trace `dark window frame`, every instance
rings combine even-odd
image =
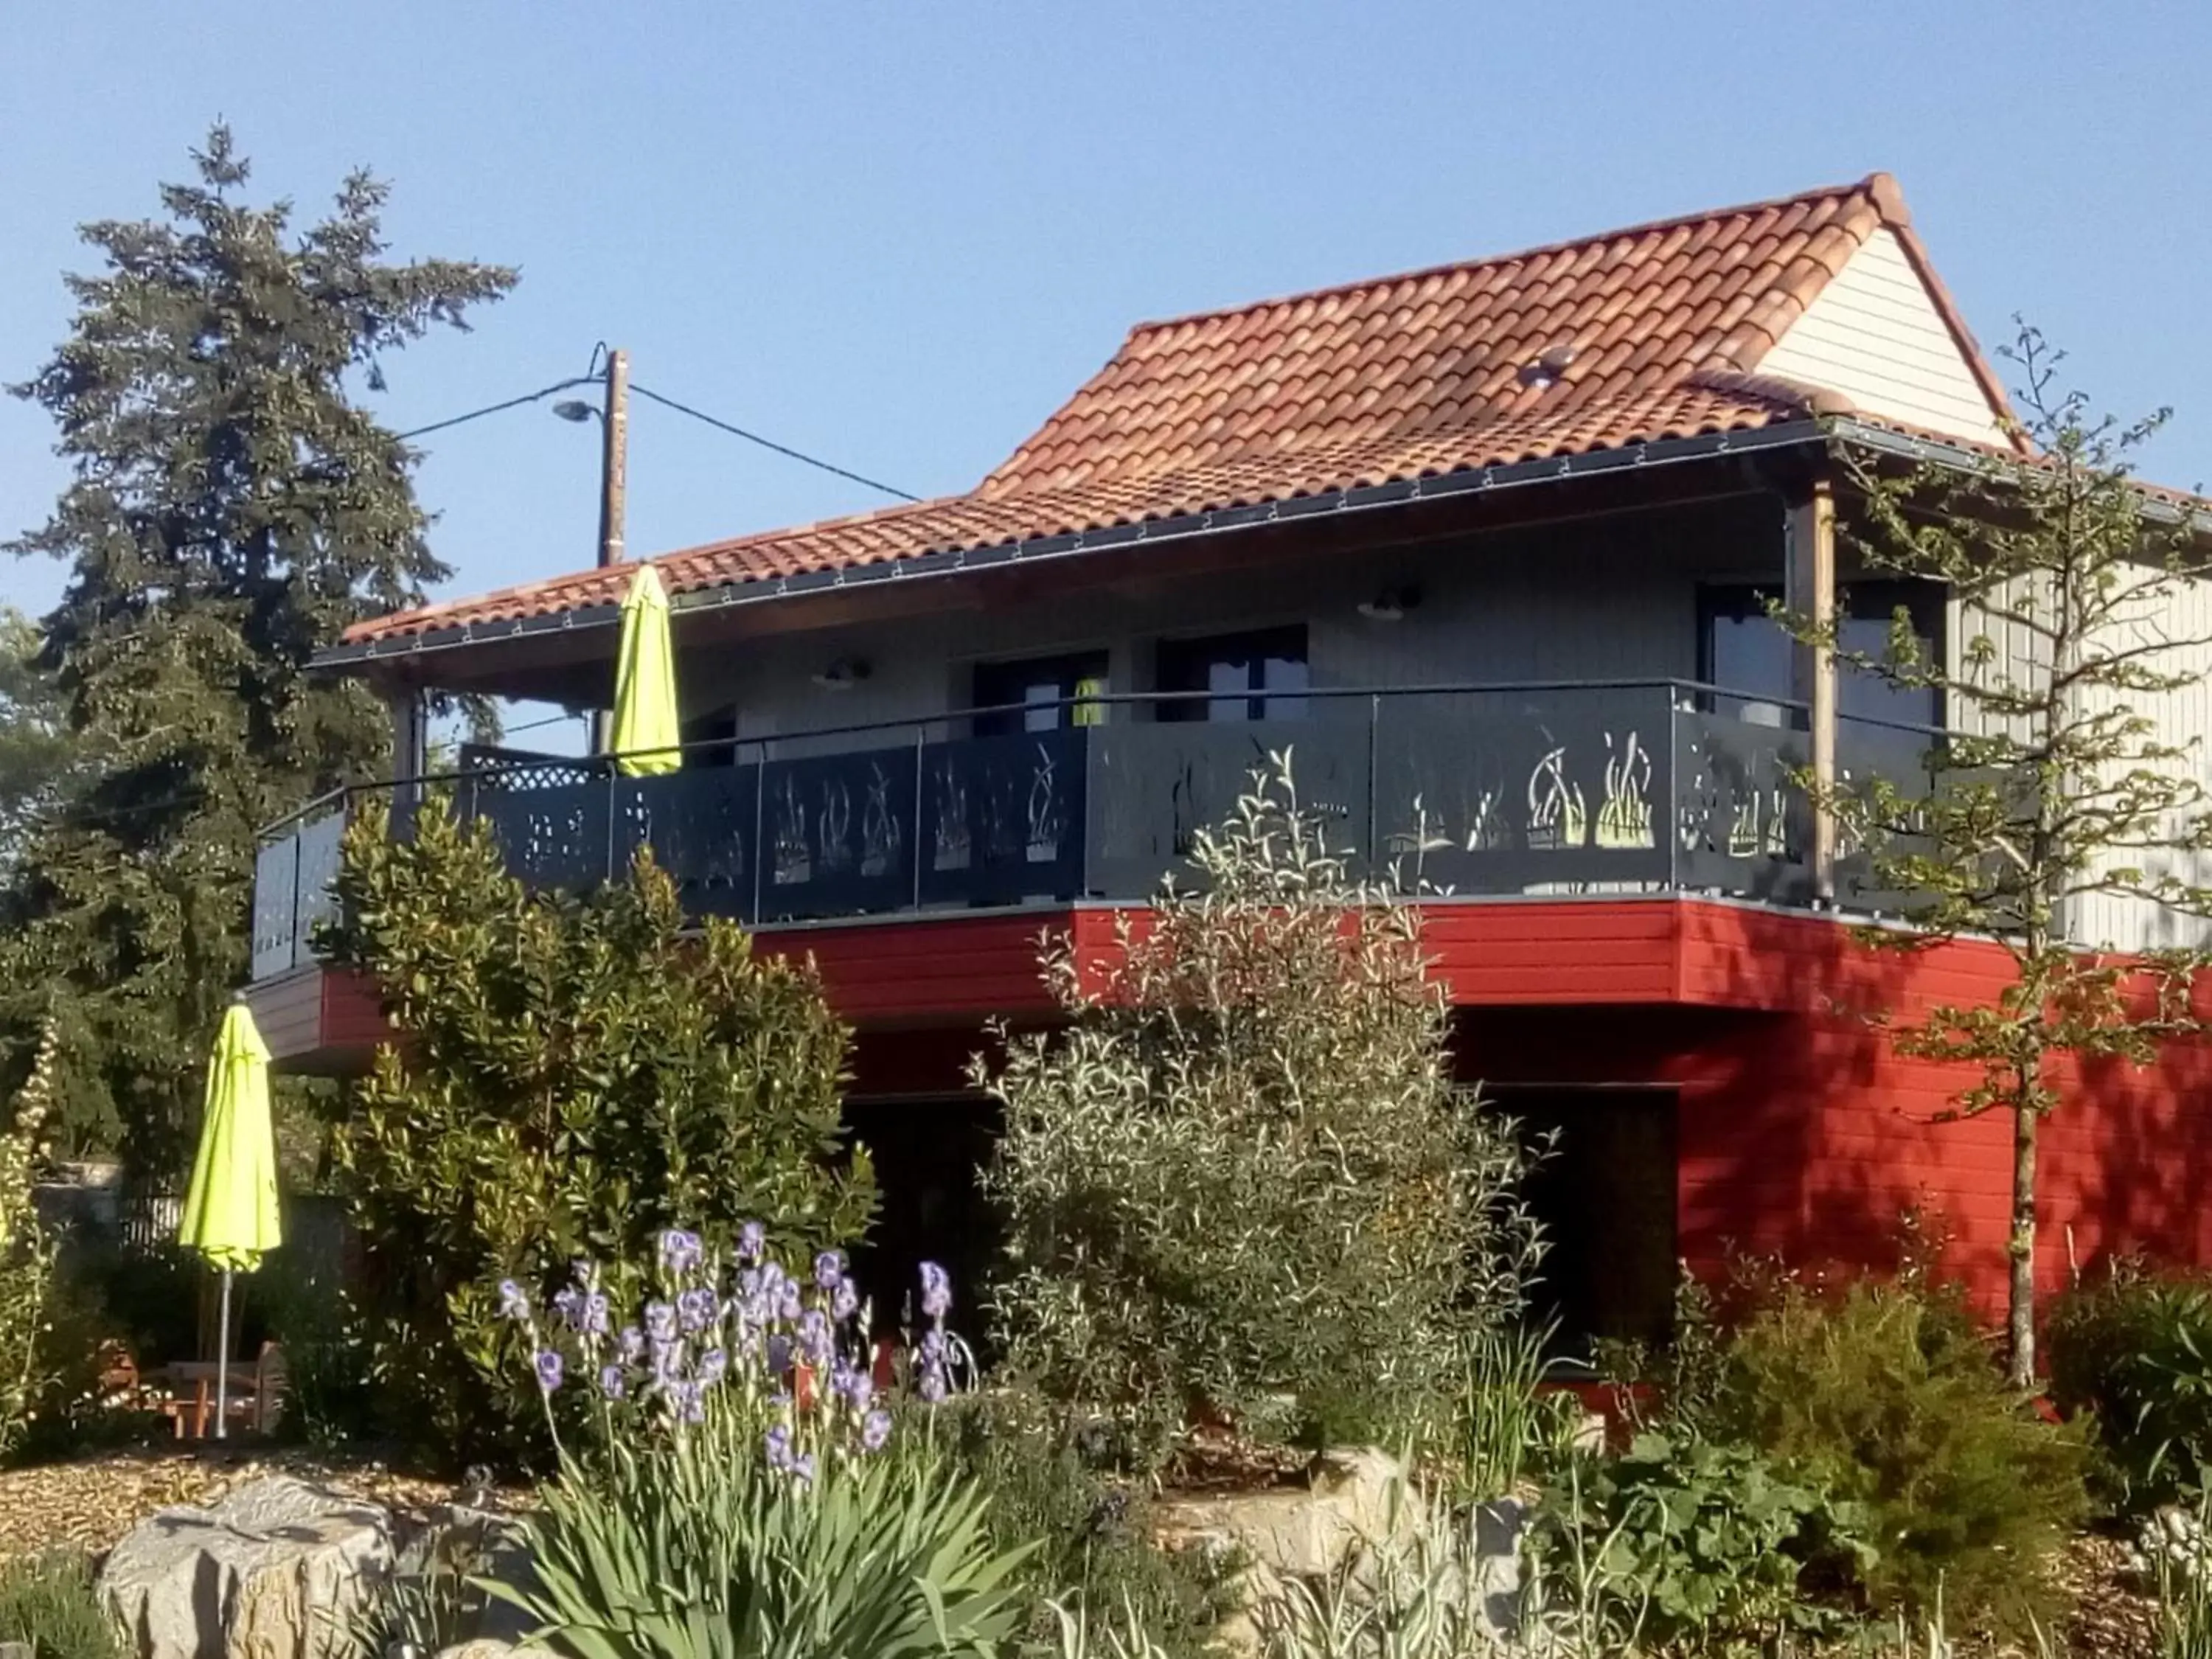
[[[1097,723],[1104,712],[1104,704],[1078,704],[1085,682],[1095,682],[1102,690],[1110,688],[1110,653],[1097,649],[975,662],[969,675],[973,708],[1000,708],[1001,713],[975,715],[971,723],[975,736],[990,736]],[[1048,678],[1057,687],[1057,699],[1030,707],[1027,689]],[[1034,724],[1035,717],[1051,713],[1049,726]],[[1087,711],[1092,719],[1078,718]]]
[[[1169,721],[1200,721],[1231,719],[1246,721],[1304,717],[1310,705],[1305,693],[1310,690],[1310,629],[1304,623],[1158,641],[1155,688],[1163,693],[1187,694],[1158,704],[1158,718]],[[1248,679],[1242,693],[1212,684],[1212,667],[1240,658],[1245,661]],[[1268,663],[1292,661],[1306,671],[1298,686],[1271,687],[1265,678]],[[1232,715],[1217,711],[1241,704],[1242,712]]]
[[[1908,578],[1870,577],[1838,584],[1838,611],[1846,623],[1880,623],[1885,633],[1898,606],[1907,608],[1934,663],[1948,662],[1948,599],[1941,583]],[[1733,695],[1731,701],[1791,701],[1790,687],[1768,688],[1723,684],[1717,671],[1715,624],[1719,620],[1746,621],[1767,616],[1766,602],[1773,589],[1753,582],[1724,581],[1699,584],[1698,610],[1698,675],[1701,684]],[[1845,718],[1881,720],[1941,730],[1945,721],[1941,688],[1924,688],[1929,707],[1917,719],[1897,713],[1875,713],[1844,707],[1850,699],[1847,682],[1838,698],[1838,713]],[[1887,694],[1900,700],[1906,694],[1901,689]]]

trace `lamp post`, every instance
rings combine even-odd
[[[599,526],[597,563],[602,569],[623,562],[629,380],[628,353],[617,348],[607,352],[603,408],[598,409],[581,400],[565,400],[554,405],[552,413],[565,420],[580,424],[597,416],[603,426],[603,442]],[[593,751],[605,752],[610,718],[604,709],[594,714],[592,723]]]

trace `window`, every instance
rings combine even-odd
[[[1302,693],[1310,686],[1305,628],[1301,626],[1186,641],[1161,641],[1158,650],[1159,690],[1209,694],[1160,704],[1160,719],[1179,720],[1242,721],[1303,717],[1308,704]]]
[[[1710,685],[1748,699],[1790,699],[1793,640],[1766,611],[1767,592],[1747,585],[1703,588],[1700,678]],[[1879,659],[1887,652],[1893,617],[1900,606],[1908,612],[1924,656],[1942,661],[1943,600],[1940,586],[1925,581],[1870,580],[1847,584],[1838,592],[1839,643],[1844,649]],[[1924,726],[1941,726],[1942,712],[1938,689],[1896,687],[1877,675],[1843,665],[1838,673],[1838,713],[1841,718],[1879,720]]]
[[[1104,695],[1108,687],[1108,657],[1104,651],[977,665],[974,673],[974,707],[1001,709],[1000,713],[977,715],[974,723],[976,735],[1000,735],[1022,731],[1042,731],[1105,723],[1106,704],[1079,701]]]

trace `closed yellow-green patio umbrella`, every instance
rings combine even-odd
[[[227,1383],[233,1273],[256,1269],[264,1253],[282,1243],[268,1078],[270,1056],[248,1009],[240,1001],[227,1010],[209,1064],[203,1126],[179,1230],[179,1242],[222,1272],[216,1383],[216,1436],[227,1435]]]
[[[677,771],[681,764],[679,723],[667,598],[654,566],[641,566],[622,604],[615,694],[610,742],[619,771],[631,777]]]

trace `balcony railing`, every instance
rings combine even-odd
[[[1223,819],[1271,755],[1288,750],[1297,790],[1356,872],[1407,891],[1473,896],[1688,891],[1796,904],[1812,899],[1804,804],[1791,781],[1808,754],[1802,709],[1701,684],[1646,681],[1310,692],[1268,700],[1269,720],[1222,723],[1149,717],[1192,700],[1124,696],[1087,700],[1079,716],[1098,723],[963,736],[994,713],[1018,724],[1038,708],[975,711],[924,720],[690,746],[678,773],[623,777],[607,760],[467,750],[457,771],[402,784],[446,791],[460,816],[489,824],[512,872],[536,888],[582,888],[621,874],[642,843],[675,878],[689,911],[766,927],[845,918],[1151,896],[1169,874],[1184,875],[1195,831]],[[266,835],[256,876],[253,972],[258,980],[309,960],[312,930],[333,912],[329,890],[349,798],[341,793]],[[1839,771],[1906,778],[1922,773],[1930,733],[1848,720],[1838,727]],[[1847,896],[1858,874],[1847,857],[1838,873]]]

